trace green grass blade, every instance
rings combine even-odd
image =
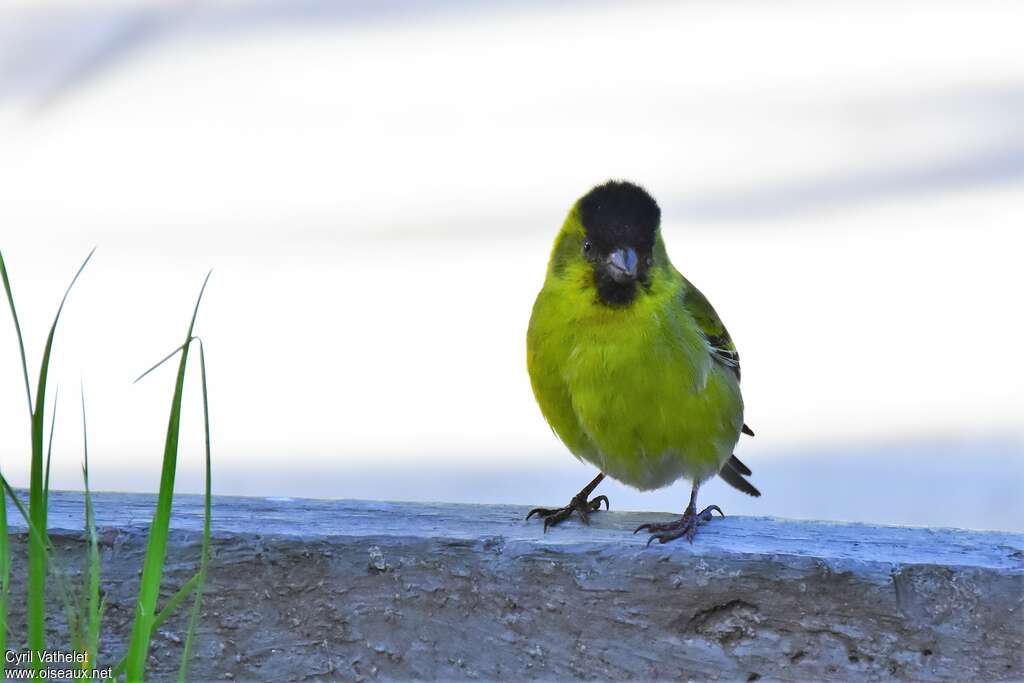
[[[152,625],[152,629],[158,629],[193,591],[199,583],[200,577],[198,571],[169,599],[167,603],[160,611],[155,618]],[[127,654],[112,669],[111,675],[107,680],[115,679],[124,672],[127,664]]]
[[[94,248],[79,268],[64,294],[50,329],[41,362],[36,394],[35,409],[32,415],[32,456],[30,473],[29,510],[33,525],[45,538],[47,526],[47,510],[43,492],[43,439],[46,387],[53,342],[58,322],[69,293],[94,253]],[[28,649],[37,655],[45,649],[45,591],[47,571],[47,559],[46,546],[33,536],[29,537],[29,559],[27,607]],[[37,656],[33,656],[33,668],[38,671],[42,669],[42,660]]]
[[[32,523],[30,513],[4,476],[0,473],[0,500],[6,494],[13,502],[27,525],[30,541],[40,544],[48,556],[53,551],[53,547],[48,536]],[[54,575],[60,598],[69,617],[69,623],[73,628],[75,611],[73,599],[67,585],[66,577],[51,564],[47,562],[48,567],[54,570]],[[6,524],[6,505],[3,505],[4,519]],[[10,565],[9,554],[7,561],[8,570]]]
[[[180,345],[135,379],[133,383],[137,383],[145,377],[161,366],[166,362],[182,351],[184,347],[188,345],[191,341],[191,339],[184,344]]]
[[[52,544],[47,535],[42,532],[32,522],[29,509],[27,509],[10,484],[2,474],[0,474],[0,485],[14,503],[17,509],[26,523],[30,538],[42,543],[46,552],[50,552],[53,548]]]
[[[2,474],[0,474],[0,484],[14,503],[16,508],[22,516],[29,528],[30,535],[35,534],[39,534],[38,530],[33,526],[29,511],[24,505],[20,498],[18,498],[13,488]],[[45,537],[40,536],[40,538],[45,539]]]
[[[6,501],[6,493],[0,493],[0,653],[6,653],[7,622],[9,598],[10,556]],[[32,418],[32,398],[23,338],[7,270],[2,251],[0,251],[0,275],[15,327],[19,348],[21,364],[29,414]],[[6,661],[0,661],[0,678],[5,678]]]
[[[207,574],[211,533],[212,497],[210,431],[207,380],[204,345],[199,339],[200,362],[204,423],[205,468],[204,515],[203,538],[198,581],[179,671],[179,683],[185,683],[196,629],[200,618],[202,598]]]
[[[0,490],[0,653],[7,653],[7,623],[10,568],[11,564],[10,560],[6,493]],[[0,680],[5,680],[6,656],[0,658]]]
[[[15,326],[18,341],[29,413],[31,417],[33,412],[31,391],[26,356],[24,346],[23,338],[10,284],[7,269],[3,258],[2,251],[0,251],[0,274]]]
[[[30,510],[26,507],[4,476],[0,473],[0,486],[12,501],[24,520],[27,526],[30,540],[42,545],[45,553],[49,555],[54,549],[49,537],[44,533],[32,522]],[[47,564],[52,569],[57,582],[57,587],[66,610],[70,609],[69,606],[72,602],[71,594],[67,587],[66,578],[61,571]]]
[[[89,482],[89,467],[87,429],[84,390],[83,386],[82,393],[82,412],[83,450],[84,458],[82,467],[84,487],[86,522],[86,530],[88,537],[88,568],[86,581],[85,649],[87,656],[88,668],[96,668],[101,618],[101,607],[99,590],[100,572],[100,564],[94,511]]]
[[[145,664],[148,653],[166,553],[176,470],[182,399],[189,347],[199,306],[209,278],[208,273],[200,291],[181,352],[166,436],[160,485],[156,509],[150,529],[132,632],[130,639],[126,667],[127,681],[144,681]]]
[[[51,417],[51,425],[49,434],[45,468],[43,493],[44,501],[44,506],[48,511],[48,500],[50,476],[50,469],[53,441],[59,394],[59,386],[55,389],[54,402]]]
[[[198,571],[170,598],[164,608],[159,611],[153,622],[153,628],[156,629],[166,621],[174,611],[198,586],[202,578]]]

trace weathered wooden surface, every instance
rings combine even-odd
[[[523,521],[526,507],[225,498],[215,501],[215,549],[193,674],[194,680],[511,679],[586,679],[1024,680],[1024,534],[887,527],[750,518],[721,518],[703,527],[695,542],[645,548],[645,538],[629,533],[641,522],[670,519],[664,514],[602,512],[588,528],[574,520],[543,535],[540,523]],[[103,650],[108,662],[123,650],[153,498],[103,493],[97,500],[108,608]],[[201,499],[187,496],[177,499],[168,566],[168,594],[191,575],[198,555]],[[81,566],[81,498],[77,494],[53,493],[51,526],[61,562],[71,574]],[[174,676],[185,620],[176,617],[160,628],[153,651],[154,681]],[[21,645],[25,533],[15,533],[11,648]],[[58,604],[54,604],[50,639],[54,645],[66,642]]]

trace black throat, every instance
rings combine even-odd
[[[599,299],[603,304],[614,307],[625,307],[632,303],[636,297],[640,286],[648,286],[648,283],[634,282],[619,283],[600,270],[595,270],[595,283]]]

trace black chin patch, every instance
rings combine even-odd
[[[618,247],[632,247],[640,254],[649,254],[653,248],[660,219],[660,209],[654,199],[640,186],[624,181],[610,181],[594,188],[580,200],[580,216],[586,235],[598,252],[605,254]]]
[[[598,296],[603,303],[610,306],[625,306],[633,302],[640,284],[634,281],[622,283],[618,282],[602,271],[595,271],[595,280]]]

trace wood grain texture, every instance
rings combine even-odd
[[[669,514],[600,512],[588,528],[573,520],[543,535],[540,523],[523,521],[527,507],[240,498],[218,498],[215,503],[214,544],[209,588],[192,671],[195,680],[550,679],[1019,680],[1024,678],[1024,534],[728,517],[703,526],[693,547],[683,542],[649,548],[630,531],[642,522],[671,519]],[[108,610],[101,651],[108,662],[123,651],[154,499],[147,495],[99,494],[96,501]],[[199,497],[176,498],[164,599],[192,574],[198,554],[202,509]],[[72,575],[81,568],[83,505],[79,494],[51,493],[51,526],[60,564]],[[23,642],[24,529],[12,508],[14,567],[11,648]],[[157,679],[174,674],[184,627],[184,616],[167,621],[156,636],[151,663]],[[58,603],[51,605],[50,643],[66,642]]]

